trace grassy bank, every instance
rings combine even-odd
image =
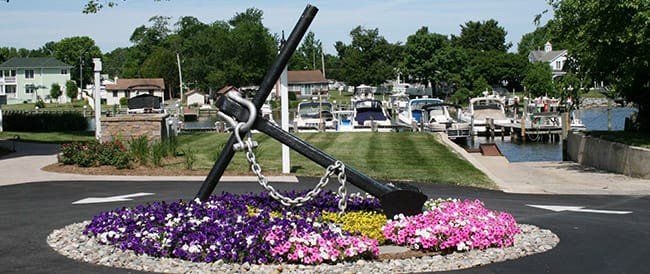
[[[493,188],[494,184],[482,173],[469,163],[455,155],[446,147],[435,139],[434,135],[413,133],[313,133],[299,135],[304,139],[353,167],[376,179],[425,182],[484,187]],[[207,170],[211,168],[219,151],[228,138],[229,134],[200,133],[191,135],[179,136],[180,150],[191,148],[196,151],[197,161],[194,168]],[[262,134],[256,134],[254,139],[260,143],[257,156],[265,173],[272,174],[281,174],[281,145],[269,137]],[[304,176],[321,176],[324,170],[292,150],[292,172]],[[237,153],[232,163],[228,168],[228,172],[237,173],[249,173],[248,165],[242,153]],[[183,163],[173,163],[165,167],[171,168],[184,169]]]
[[[647,148],[650,148],[650,134],[646,133],[636,132],[614,131],[592,131],[587,133],[591,136],[614,142],[617,142],[629,145]]]
[[[0,139],[14,139],[15,136],[19,136],[21,141],[33,142],[46,143],[63,143],[79,141],[89,141],[94,139],[94,133],[91,131],[86,131],[78,132],[80,131],[68,132],[21,132],[5,131],[0,133]]]

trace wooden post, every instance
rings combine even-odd
[[[607,100],[607,111],[608,127],[608,131],[611,131],[612,129],[612,118],[611,113],[612,101],[609,97]]]

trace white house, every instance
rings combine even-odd
[[[201,106],[205,104],[206,104],[206,95],[201,92],[197,90],[192,90],[185,94],[187,105],[196,105]]]
[[[564,67],[567,59],[568,51],[566,50],[553,50],[552,45],[549,41],[545,45],[544,50],[537,50],[529,52],[528,58],[530,62],[547,62],[551,66],[553,73],[553,78],[566,74]]]
[[[143,94],[150,94],[164,99],[165,84],[163,78],[136,78],[134,79],[116,79],[114,83],[105,85],[105,92],[102,92],[102,101],[109,105],[120,104],[120,99],[124,97],[131,98]]]
[[[289,92],[295,92],[297,96],[302,97],[309,97],[316,94],[322,93],[326,95],[329,89],[329,84],[327,80],[323,75],[320,70],[301,70],[297,71],[288,71],[287,78],[288,76],[288,86]]]

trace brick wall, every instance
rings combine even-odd
[[[108,141],[119,137],[121,140],[125,140],[127,141],[134,137],[146,136],[151,140],[159,140],[166,137],[166,128],[164,125],[165,119],[170,115],[166,114],[130,114],[126,115],[120,115],[112,117],[101,117],[102,137],[102,141]]]

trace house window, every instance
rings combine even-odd
[[[34,77],[34,70],[25,70],[25,78],[28,79],[33,79]]]
[[[125,91],[125,96],[126,98],[130,98],[130,91]]]
[[[68,69],[61,69],[61,74],[63,75],[67,75],[68,73]]]
[[[16,70],[4,70],[4,77],[15,77],[16,75]]]
[[[35,89],[36,88],[32,85],[28,85],[24,88],[26,89],[26,93],[30,94],[34,93]]]
[[[16,92],[16,86],[14,85],[6,85],[5,88],[5,93],[10,94],[15,94]]]
[[[113,93],[112,91],[113,97],[118,97],[118,91],[113,91]]]
[[[561,70],[562,67],[561,62],[562,61],[556,61],[555,63],[556,67],[555,65],[556,69],[555,67],[556,70]]]

